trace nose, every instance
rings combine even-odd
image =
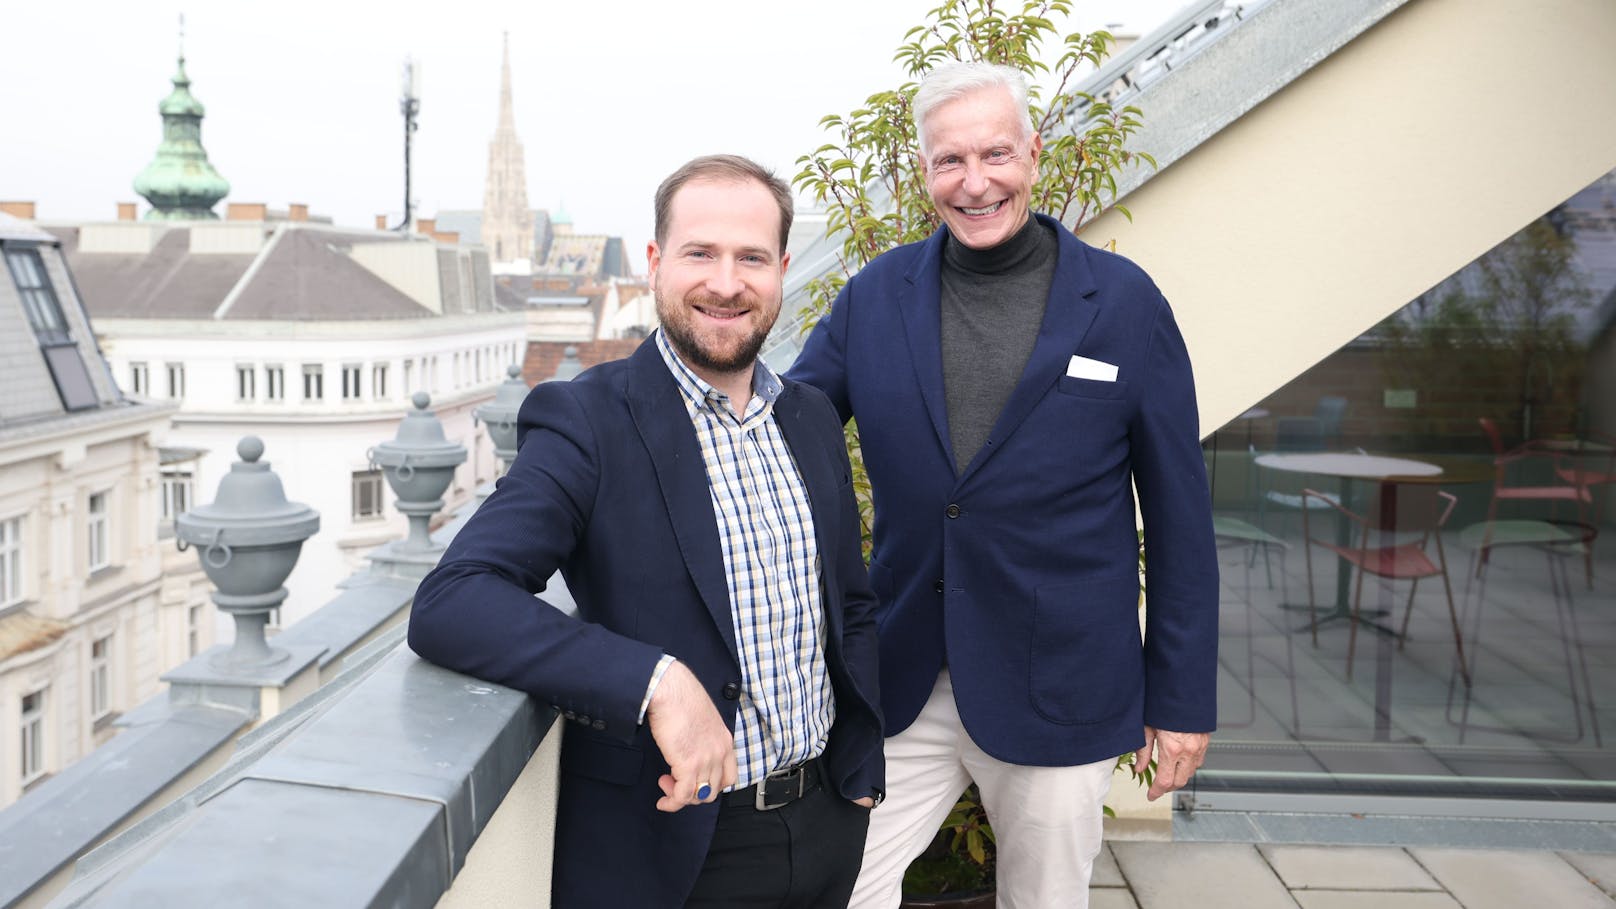
[[[721,298],[729,299],[740,295],[745,287],[736,264],[732,257],[720,257],[708,274],[706,284],[709,293]]]
[[[988,183],[983,165],[975,159],[965,161],[964,170],[964,183],[963,187],[968,194],[976,195],[986,192],[988,188]]]

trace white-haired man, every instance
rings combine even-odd
[[[853,906],[896,907],[903,871],[928,842],[968,781],[977,782],[998,840],[999,907],[1084,907],[1114,758],[1131,750],[1160,762],[1150,798],[1183,786],[1201,763],[1215,719],[1217,569],[1189,358],[1168,306],[1145,272],[1123,258],[1086,246],[1054,220],[1028,211],[1043,140],[1030,126],[1025,83],[1013,68],[960,62],[930,72],[913,101],[925,181],[944,226],[930,239],[885,253],[850,281],[808,341],[790,375],[824,389],[844,419],[857,417],[876,510],[870,579],[879,599],[882,703],[886,724],[887,800],[874,812]],[[1144,520],[1150,596],[1143,642],[1138,628],[1134,488]]]

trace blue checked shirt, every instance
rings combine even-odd
[[[682,394],[700,444],[718,526],[742,677],[734,735],[739,775],[734,789],[746,788],[771,773],[820,755],[834,717],[834,699],[823,648],[825,617],[821,596],[820,559],[806,490],[771,410],[784,385],[761,361],[754,368],[753,396],[738,419],[727,397],[693,373],[676,355],[660,330],[656,335],[659,349]],[[652,678],[640,715],[671,660],[665,655]]]

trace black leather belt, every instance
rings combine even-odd
[[[721,798],[722,807],[752,807],[759,811],[775,810],[796,800],[818,788],[820,784],[818,758],[813,758],[794,767],[772,773],[752,786],[726,793]]]

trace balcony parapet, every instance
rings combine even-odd
[[[428,664],[399,646],[400,629],[390,632],[374,669],[356,681],[310,699],[319,701],[246,745],[250,754],[185,799],[84,859],[78,876],[52,906],[195,905],[240,904],[245,897],[253,906],[433,906],[446,891],[476,841],[549,730],[555,712],[537,707],[525,694],[480,682]]]

